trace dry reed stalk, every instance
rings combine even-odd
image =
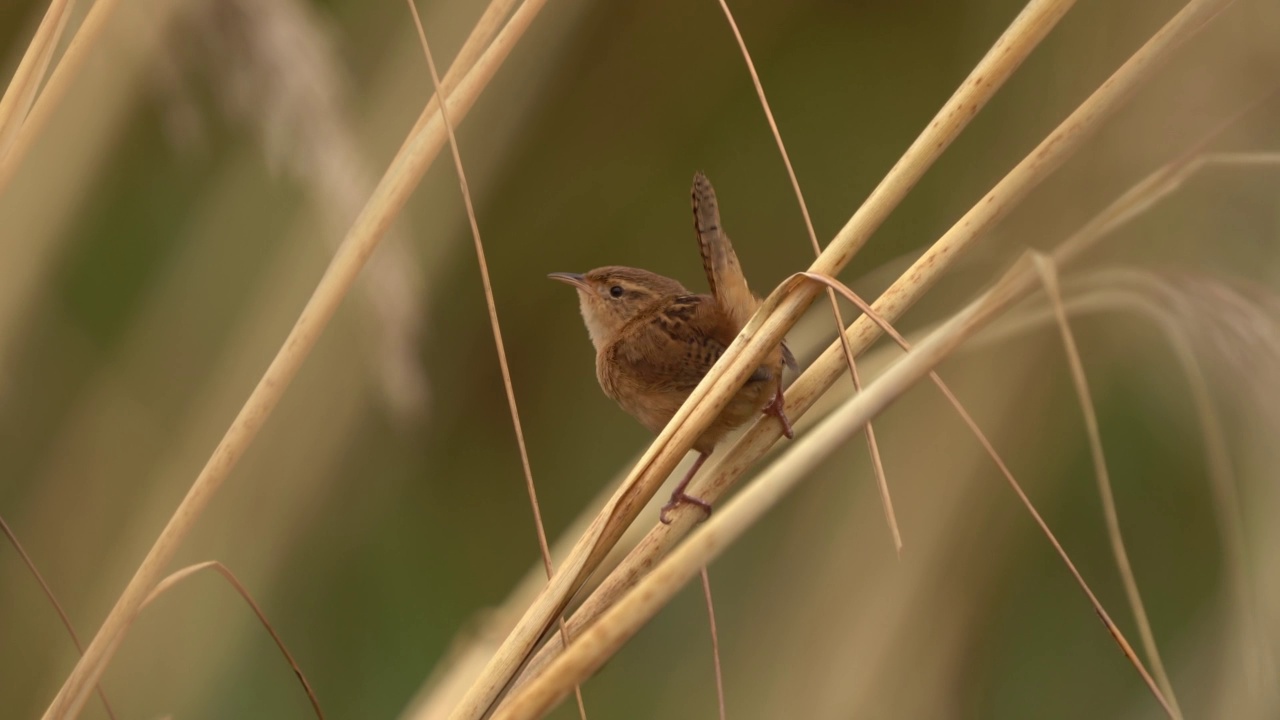
[[[820,256],[822,251],[808,208],[795,171],[748,48],[726,0],[718,0],[742,54],[762,108],[786,169],[802,215],[815,256]],[[902,547],[901,532],[896,518],[879,448],[873,426],[868,423],[865,433],[874,474],[896,552],[901,553]],[[861,381],[856,365],[854,353],[844,332],[845,324],[834,290],[828,289],[828,297],[836,327],[836,331],[855,391],[861,390]],[[688,512],[687,508],[677,506],[676,512]]]
[[[405,292],[394,293],[376,278],[370,278],[370,293],[379,314],[390,320],[389,327],[397,323],[410,331],[397,334],[387,333],[387,351],[384,363],[383,384],[392,408],[402,417],[422,412],[427,402],[427,382],[424,370],[417,366],[416,348],[421,336],[421,319],[426,313],[422,306],[424,292],[417,291],[414,297],[405,297]],[[503,27],[503,22],[510,14],[517,0],[491,0],[441,80],[445,96],[450,95]],[[403,259],[385,257],[388,249],[384,242],[382,253],[371,258],[372,269],[402,264]],[[399,400],[407,386],[414,394],[412,404]],[[435,112],[439,106],[438,97],[432,96],[425,113]],[[401,255],[408,255],[407,242],[398,242],[391,248],[400,248]],[[422,278],[415,276],[413,282],[423,282]],[[402,283],[401,288],[413,287]],[[394,271],[402,275],[405,270]]]
[[[97,634],[43,716],[48,720],[76,715],[83,707],[90,687],[98,680],[150,590],[155,587],[177,548],[268,417],[353,283],[357,274],[445,142],[445,132],[438,114],[428,106],[403,144],[334,257],[285,342],[112,609]],[[526,0],[449,97],[450,110],[455,118],[463,118],[544,4],[546,0]]]
[[[47,125],[50,116],[62,98],[100,36],[104,27],[118,4],[118,0],[96,0],[73,36],[66,50],[60,58],[10,144],[7,151],[0,155],[0,193],[4,192],[35,140]]]
[[[5,536],[18,554],[24,565],[36,581],[42,592],[55,611],[78,653],[83,654],[84,650],[80,638],[64,608],[24,547],[3,517],[0,515],[0,533]],[[95,690],[109,719],[116,720],[115,714],[100,684],[95,684]]]
[[[452,716],[455,720],[478,720],[513,679],[543,633],[563,611],[570,598],[665,479],[696,438],[717,414],[767,351],[776,346],[821,289],[807,285],[786,294],[768,313],[759,312],[726,351],[645,453],[628,478],[577,545],[540,597],[531,605]],[[1032,0],[922,133],[809,270],[826,275],[837,275],[949,144],[1071,6],[1071,0]],[[807,409],[818,392],[798,404],[788,397],[788,409]],[[744,439],[732,449],[721,463],[737,461]],[[775,432],[760,444],[755,460],[779,435]],[[813,368],[792,385],[790,396],[805,377],[813,378]],[[673,529],[693,521],[673,517]],[[758,422],[749,436],[764,437]]]
[[[704,598],[708,613],[708,619],[712,649],[715,682],[719,715],[719,720],[727,720],[727,711],[721,662],[721,657],[714,605],[708,572],[705,565],[699,569]],[[580,686],[575,684],[575,689]]]
[[[51,0],[47,10],[20,61],[0,101],[0,161],[4,158],[30,111],[55,49],[69,19],[74,3],[70,0]]]
[[[1155,680],[1168,702],[1171,714],[1177,720],[1181,720],[1183,715],[1158,648],[1125,545],[1101,439],[1101,435],[1089,385],[1062,299],[1056,267],[1052,260],[1040,253],[1033,253],[1032,258],[1059,328],[1072,379],[1080,404],[1106,524],[1108,537],[1127,598]]]
[[[17,166],[10,165],[13,152],[0,159],[14,174],[0,192],[5,236],[0,239],[0,266],[5,270],[5,282],[0,284],[0,366],[16,362],[21,349],[19,336],[49,287],[59,259],[65,259],[65,246],[77,236],[73,228],[82,208],[81,200],[98,185],[99,177],[136,105],[138,78],[152,56],[159,33],[149,28],[165,27],[175,0],[134,0],[129,4],[147,16],[152,26],[145,28],[116,12],[105,24],[86,61],[70,77],[67,55],[55,53],[55,62],[60,62],[34,104],[15,142],[29,145]],[[86,48],[86,26],[71,18],[62,45],[78,31],[79,47]],[[77,2],[75,13],[101,18],[101,11]],[[54,104],[51,93],[63,93]],[[48,2],[39,2],[41,12]]]
[[[916,302],[975,240],[1057,167],[1178,47],[1233,0],[1193,0],[1167,23],[908,269],[873,305],[878,315],[893,323]],[[911,186],[898,173],[911,166],[937,141],[936,128],[962,113],[967,121],[978,108],[965,106],[964,89],[989,83],[993,93],[1022,58],[1014,58],[1012,67],[998,61],[1029,52],[1039,37],[1027,45],[1029,32],[1047,33],[1049,28],[1040,24],[1062,16],[1028,18],[1030,4],[953,97],[822,255],[826,258],[845,238],[859,247],[867,227],[859,220],[887,211],[884,187],[900,187],[903,194]],[[569,620],[570,634],[577,636],[693,527],[696,518],[688,515],[674,517],[671,525],[656,527]],[[717,463],[694,480],[689,491],[714,503],[750,465],[763,455],[780,435],[768,423],[756,422]],[[802,416],[843,372],[841,346],[835,342],[788,388],[787,407],[794,416]],[[797,292],[785,295],[777,312],[752,322],[744,333],[756,332],[749,340],[758,349],[776,337],[769,332],[780,323]],[[862,316],[849,327],[849,340],[856,355],[866,350],[881,334],[875,323]],[[530,663],[524,674],[532,677],[561,647],[551,639]],[[725,360],[708,375],[715,376],[729,361]],[[659,442],[673,431],[670,424]],[[696,391],[691,402],[705,397]],[[679,413],[671,425],[685,418]],[[832,275],[810,268],[816,274]],[[730,356],[739,341],[725,355]]]
[[[540,553],[548,578],[552,573],[552,561],[539,506],[525,439],[506,354],[484,247],[456,137],[447,107],[441,107],[440,112],[458,179],[473,240],[481,275],[483,289],[504,388],[533,515]],[[412,16],[427,63],[434,91],[438,96],[444,92],[414,0],[406,0]]]
[[[485,252],[472,199],[455,132],[446,106],[441,106],[440,115],[446,130],[449,146],[457,175],[474,244],[489,318],[505,394],[511,418],[534,523],[537,542],[547,578],[553,576],[553,565],[530,463],[503,338]],[[434,91],[438,97],[443,94],[443,89],[421,20],[413,0],[406,0],[425,56]],[[580,718],[586,720],[585,705],[580,687],[575,686],[574,691]],[[567,644],[569,639],[563,618],[559,619],[561,640]]]

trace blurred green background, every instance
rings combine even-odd
[[[353,218],[430,95],[430,81],[405,4],[348,0],[124,0],[101,42],[0,201],[0,512],[23,541],[86,640],[92,634],[274,354]],[[242,578],[297,657],[330,718],[397,717],[457,640],[468,638],[538,559],[534,532],[456,175],[446,153],[436,162],[272,418],[206,513],[173,566],[217,558]],[[555,539],[643,448],[649,435],[600,393],[574,295],[544,275],[611,264],[642,266],[704,289],[689,221],[688,184],[695,169],[711,176],[748,277],[761,295],[813,258],[795,199],[732,35],[716,2],[551,1],[459,130],[547,530]],[[932,388],[917,389],[888,411],[877,426],[905,540],[896,558],[867,467],[865,443],[853,442],[712,567],[730,718],[1155,718],[1160,711],[991,464]],[[1075,327],[1094,390],[1124,529],[1154,627],[1187,717],[1277,717],[1272,651],[1280,644],[1280,569],[1274,551],[1273,356],[1256,350],[1278,335],[1262,299],[1236,334],[1202,341],[1245,505],[1247,563],[1261,614],[1243,647],[1194,409],[1176,362],[1152,324],[1114,313],[1080,318]],[[763,80],[823,243],[832,237],[1021,8],[1012,0],[731,2]],[[1280,7],[1269,0],[1241,0],[1188,46],[1065,167],[1037,190],[900,323],[909,330],[947,316],[1027,248],[1050,248],[1149,171],[1178,155],[1268,91],[1280,69]],[[1121,3],[1084,0],[1061,23],[857,257],[843,277],[862,293],[878,293],[1182,5],[1172,0]],[[1081,419],[1056,329],[1047,326],[962,353],[941,369],[1012,466],[1121,627],[1137,640],[1108,545]],[[102,683],[121,718],[310,717],[294,677],[243,603],[218,578],[196,577],[149,607],[133,628]],[[1083,260],[1078,270],[1121,263],[1268,294],[1277,287],[1280,170],[1209,170]],[[590,718],[714,718],[715,694],[702,594],[691,586],[583,688]],[[0,716],[37,717],[76,660],[73,646],[13,551],[0,557]],[[419,7],[439,62],[457,52],[484,4],[448,1]],[[1236,151],[1280,150],[1280,102],[1269,100],[1229,126],[1212,147]],[[10,77],[45,4],[18,0],[0,6],[0,59]],[[822,304],[791,335],[803,366],[832,339],[831,321]],[[106,717],[94,699],[83,717]],[[577,717],[570,702],[551,716]]]

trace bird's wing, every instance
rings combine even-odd
[[[722,338],[714,331],[717,309],[711,297],[706,295],[682,296],[655,312],[636,319],[622,335],[625,339],[615,343],[610,349],[611,359],[628,375],[654,390],[692,390],[723,353],[732,337]]]
[[[735,336],[727,327],[714,300],[708,295],[681,296],[657,312],[638,319],[624,334],[625,340],[614,344],[610,350],[611,359],[632,378],[640,380],[651,390],[691,392],[724,352]],[[761,365],[748,379],[748,383],[773,379],[773,374],[767,366]]]
[[[758,306],[758,301],[750,290],[730,239],[722,228],[715,190],[706,176],[699,171],[694,178],[691,192],[694,223],[704,268],[712,295],[728,315],[737,328],[742,328]]]

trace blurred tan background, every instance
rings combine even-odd
[[[430,82],[406,6],[399,0],[124,0],[96,52],[0,202],[0,513],[15,528],[85,638],[90,637],[283,339],[339,240],[430,94]],[[437,161],[260,437],[224,487],[174,565],[217,558],[241,577],[291,647],[331,718],[384,718],[399,715],[459,634],[500,603],[538,554],[457,180],[446,155]],[[554,539],[647,442],[648,434],[601,394],[574,296],[544,275],[618,263],[645,267],[703,289],[686,199],[693,171],[709,173],[748,276],[761,294],[812,258],[800,215],[741,59],[716,2],[553,0],[459,129],[548,533]],[[932,388],[920,388],[888,411],[877,425],[905,539],[896,559],[867,467],[865,443],[853,443],[713,567],[730,718],[1154,718],[1159,710],[995,470]],[[1247,568],[1260,615],[1244,646],[1195,412],[1177,362],[1152,323],[1115,312],[1075,320],[1138,580],[1187,717],[1277,717],[1272,655],[1280,640],[1274,385],[1280,169],[1209,170],[1082,261],[1078,271],[1119,263],[1173,275],[1175,286],[1247,297],[1228,331],[1208,333],[1217,305],[1200,302],[1196,337],[1241,485]],[[824,243],[836,232],[1022,6],[1011,0],[749,2],[733,2]],[[1267,92],[1280,72],[1280,8],[1268,0],[1241,0],[1206,31],[900,324],[910,330],[946,316],[1027,248],[1050,248],[1125,189]],[[1182,5],[1179,1],[1080,2],[854,261],[844,279],[868,295],[883,288]],[[1001,450],[1123,629],[1136,638],[1108,546],[1081,419],[1056,330],[1046,326],[967,351],[941,369]],[[309,718],[298,683],[241,600],[211,575],[191,580],[145,611],[103,681],[120,718]],[[715,695],[702,594],[691,587],[583,688],[590,718],[713,718]],[[75,662],[73,647],[15,553],[0,550],[0,716],[35,717]],[[1212,147],[1236,152],[1280,150],[1280,101],[1271,99],[1232,125]],[[452,58],[484,6],[474,1],[421,5],[437,59]],[[9,78],[45,6],[18,0],[0,5],[0,60]],[[833,336],[823,304],[791,335],[803,365]],[[83,716],[105,717],[95,699]]]

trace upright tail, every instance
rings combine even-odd
[[[739,328],[744,326],[758,306],[759,302],[750,290],[731,242],[722,228],[715,191],[707,177],[699,171],[694,177],[692,189],[692,203],[694,222],[704,267],[711,293]]]

